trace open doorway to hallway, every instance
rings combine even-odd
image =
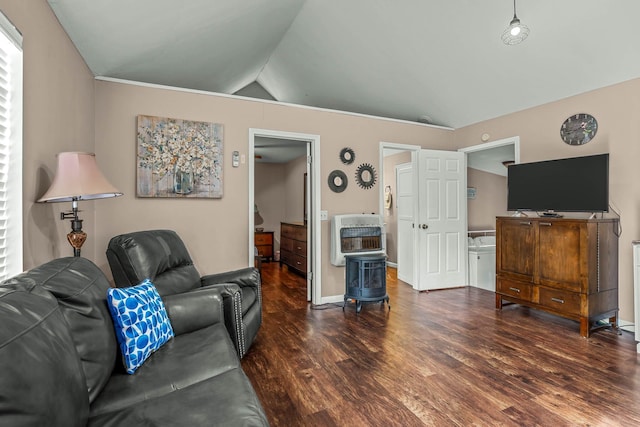
[[[251,129],[249,141],[250,198],[251,224],[249,243],[253,254],[254,245],[265,262],[278,262],[280,266],[298,274],[306,281],[306,300],[315,302],[320,296],[319,248],[319,219],[315,212],[319,204],[319,194],[317,178],[318,168],[313,165],[314,153],[319,149],[319,136],[266,130]]]

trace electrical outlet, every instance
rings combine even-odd
[[[328,220],[328,211],[324,210],[321,210],[320,213],[320,219],[321,221],[325,221]]]

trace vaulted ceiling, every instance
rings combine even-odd
[[[511,47],[502,43],[500,36],[513,16],[512,0],[90,0],[47,0],[94,75],[231,94],[256,82],[278,101],[416,121],[426,116],[431,123],[456,128],[631,79],[640,77],[640,37],[635,20],[640,14],[640,0],[518,0],[517,15],[532,31],[523,43]]]

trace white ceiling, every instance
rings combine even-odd
[[[512,144],[494,147],[478,151],[468,152],[467,155],[467,167],[507,177],[507,168],[502,162],[515,162],[515,151],[513,143]]]
[[[416,121],[420,116],[429,116],[433,123],[456,128],[630,79],[640,77],[640,36],[635,22],[640,12],[639,0],[520,0],[517,4],[518,18],[531,29],[530,37],[518,46],[505,46],[499,38],[513,16],[512,0],[183,0],[47,0],[94,75],[232,94],[255,81],[280,101]]]
[[[287,163],[291,161],[307,154],[307,142],[287,139],[283,139],[263,137],[255,137],[254,145],[255,161],[261,163]]]

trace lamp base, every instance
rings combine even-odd
[[[85,241],[86,241],[87,235],[84,231],[80,230],[81,231],[72,231],[66,235],[68,241],[74,249],[74,257],[80,257],[81,248]]]
[[[67,213],[61,213],[61,218],[65,219],[72,216],[71,223],[72,231],[67,234],[67,239],[70,244],[74,249],[74,256],[79,257],[81,252],[81,248],[87,238],[87,234],[82,230],[82,224],[83,220],[78,219],[77,214],[77,206],[74,206],[73,212]]]

